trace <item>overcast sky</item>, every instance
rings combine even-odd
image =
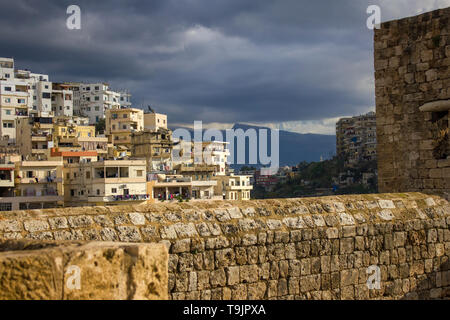
[[[450,0],[191,0],[109,1],[19,0],[0,0],[0,56],[16,58],[16,67],[49,74],[52,81],[102,81],[110,83],[113,88],[130,90],[133,96],[132,101],[136,108],[152,103],[157,112],[168,114],[170,124],[190,125],[196,119],[222,128],[238,122],[268,125],[297,132],[334,133],[335,119],[342,116],[357,115],[374,109],[373,52],[373,31],[366,27],[368,4],[380,5],[383,22],[439,8],[450,6]],[[67,30],[66,25],[66,9],[72,3],[81,7],[81,30]]]

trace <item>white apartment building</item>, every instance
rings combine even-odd
[[[88,117],[90,124],[94,124],[105,117],[106,110],[114,108],[118,109],[122,107],[125,108],[131,106],[131,95],[127,92],[119,92],[111,90],[108,84],[104,83],[93,83],[89,84],[83,83],[69,83],[73,87],[74,97],[73,107],[74,109],[74,114],[77,115]]]
[[[73,117],[73,94],[72,87],[66,84],[58,83],[53,83],[52,85],[51,106],[53,115],[59,117],[63,116],[68,117]]]
[[[35,74],[28,70],[15,70],[15,78],[27,83],[28,87],[28,108],[30,116],[46,117],[50,117],[54,115],[52,112],[52,82],[49,81],[49,76],[44,74]]]
[[[28,92],[29,88],[28,83],[20,79],[16,79],[14,73],[14,60],[9,58],[0,58],[0,134],[3,138],[8,137],[9,143],[15,143],[16,135],[16,119],[19,117],[28,117],[29,94]]]

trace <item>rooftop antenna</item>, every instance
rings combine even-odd
[[[147,105],[148,109],[151,113],[155,113],[154,109],[152,109],[152,108],[149,104],[148,107]]]

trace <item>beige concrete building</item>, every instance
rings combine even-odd
[[[149,112],[151,113],[145,113],[144,116],[144,129],[150,131],[159,131],[157,130],[161,128],[163,129],[167,129],[167,115],[163,114],[155,113]]]
[[[151,186],[152,190],[151,194],[153,199],[157,201],[165,201],[169,200],[178,201],[178,198],[193,200],[218,200],[222,197],[217,197],[213,191],[217,184],[217,181],[210,180],[202,181],[194,180],[190,177],[178,175],[166,175],[158,175],[157,179]]]
[[[67,164],[64,166],[65,188],[65,199],[66,205],[76,206],[81,205],[113,205],[131,202],[144,202],[151,199],[147,192],[146,165],[145,160],[106,160],[95,162],[82,162],[75,164]]]
[[[228,200],[250,200],[251,196],[251,191],[253,187],[250,182],[251,176],[245,175],[232,175],[228,176],[216,176],[212,178],[217,181],[217,185],[215,189],[215,194],[221,196],[221,199]]]
[[[134,158],[145,158],[147,163],[147,172],[152,173],[172,171],[172,150],[173,146],[172,135],[172,130],[160,128],[156,131],[149,131],[147,130],[139,132],[135,132],[131,134],[131,156]]]
[[[176,142],[175,141],[172,153],[172,161],[173,167],[179,174],[184,173],[188,174],[193,171],[195,175],[196,170],[201,171],[207,169],[209,175],[227,175],[228,167],[227,163],[230,153],[227,148],[228,142],[212,141],[205,141],[197,143],[180,140]],[[197,145],[199,149],[197,151],[195,145]]]
[[[35,117],[33,118],[25,118],[17,119],[17,126],[16,130],[17,140],[17,146],[21,154],[25,160],[27,159],[44,160],[48,159],[48,149],[53,147],[53,122],[52,118],[46,117]]]
[[[17,210],[34,209],[59,207],[64,205],[64,192],[62,170],[62,161],[22,161],[15,164],[16,177],[15,178],[15,188],[14,197],[7,199],[11,202],[12,210]]]
[[[136,132],[142,131],[144,126],[144,114],[141,109],[131,108],[117,108],[106,110],[105,117],[105,133],[108,137],[110,142],[117,146],[121,145],[131,149],[131,133]]]

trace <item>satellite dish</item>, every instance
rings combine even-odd
[[[146,106],[148,107],[148,109],[151,113],[155,113],[155,112],[150,105]]]

